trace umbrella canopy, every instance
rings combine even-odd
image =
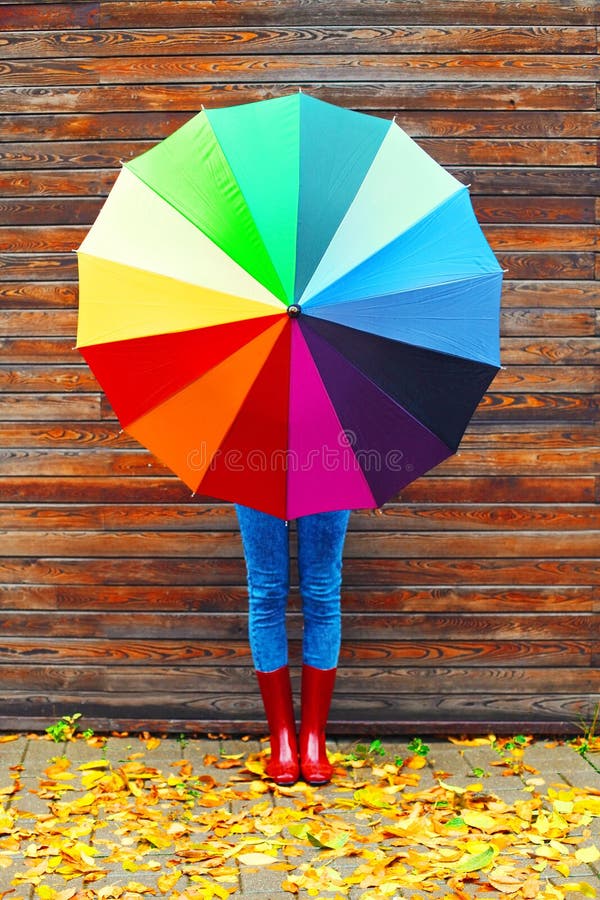
[[[193,491],[246,505],[289,519],[321,510],[379,507],[397,491],[456,451],[468,422],[499,367],[499,306],[502,272],[473,214],[467,188],[429,157],[395,122],[346,110],[302,94],[200,113],[162,142],[125,165],[79,252],[80,300],[77,345],[103,387],[123,427],[185,481]]]

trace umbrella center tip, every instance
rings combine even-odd
[[[299,305],[295,304],[288,305],[287,311],[290,318],[296,318],[301,314],[301,309]]]

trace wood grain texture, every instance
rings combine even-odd
[[[503,82],[472,81],[420,82],[415,72],[415,80],[392,84],[378,81],[344,83],[343,77],[337,82],[324,83],[311,77],[313,73],[305,70],[302,88],[323,100],[363,111],[381,111],[411,109],[502,109],[596,110],[596,89],[594,84],[581,78],[575,82],[530,82],[515,80]],[[187,112],[191,117],[203,104],[208,108],[256,101],[290,94],[289,85],[279,82],[262,82],[259,86],[249,83],[217,84],[194,83],[191,87],[181,83],[170,84],[98,85],[35,87],[0,87],[0,112],[22,113],[126,111],[133,112],[156,110],[170,112],[174,109]]]
[[[303,86],[308,74],[315,81],[412,81],[418,73],[419,80],[450,81],[470,80],[519,81],[594,81],[600,72],[600,59],[597,55],[555,54],[389,54],[337,54],[303,54],[301,58],[285,54],[258,56],[151,56],[98,58],[82,57],[75,59],[11,60],[3,64],[3,81],[6,86],[47,86],[190,82],[217,83],[225,81],[260,83],[264,81]]]
[[[301,88],[324,100],[396,121],[471,191],[474,209],[505,273],[501,320],[502,368],[479,405],[456,455],[406,488],[376,513],[358,509],[351,515],[343,569],[343,639],[330,733],[578,732],[578,717],[591,718],[600,685],[599,445],[600,267],[599,44],[600,10],[591,0],[402,0],[247,0],[103,0],[41,3],[0,1],[0,638],[0,728],[40,728],[77,707],[90,727],[265,734],[266,728],[248,643],[246,571],[233,505],[192,492],[122,429],[109,403],[75,346],[78,298],[75,249],[95,219],[124,161],[169,135],[199,110],[283,96]],[[295,689],[299,686],[302,626],[296,555],[296,527],[291,523],[292,586],[289,603],[290,658]]]
[[[101,29],[87,30],[78,28],[76,32],[34,31],[9,31],[0,37],[0,47],[4,58],[65,59],[82,56],[102,56],[179,55],[250,54],[309,53],[316,50],[323,53],[370,53],[375,46],[378,53],[441,53],[497,52],[596,54],[597,45],[595,28],[591,26],[517,25],[502,27],[495,25],[372,25],[368,27],[328,25],[296,27],[292,23],[286,27],[218,28],[177,28]]]
[[[508,112],[479,111],[475,117],[471,110],[437,111],[426,110],[406,111],[392,109],[381,112],[382,117],[390,118],[395,115],[400,126],[414,138],[431,137],[540,138],[580,137],[591,138],[600,135],[600,117],[594,112],[565,112],[553,111],[534,114],[528,111]],[[0,141],[17,141],[91,139],[99,136],[105,139],[148,139],[157,141],[167,136],[190,119],[189,113],[165,112],[112,112],[45,115],[5,115],[0,118]]]
[[[241,7],[233,0],[223,0],[217,6],[209,0],[183,0],[174,7],[164,0],[135,0],[131,3],[124,0],[102,0],[100,7],[100,20],[103,27],[116,27],[146,24],[151,21],[163,27],[189,26],[197,24],[215,26],[226,24],[271,24],[294,23],[376,24],[382,22],[392,24],[417,23],[463,23],[518,24],[524,21],[533,21],[540,24],[597,24],[599,11],[590,0],[569,0],[559,3],[554,0],[517,0],[508,6],[497,0],[481,0],[474,9],[469,0],[403,0],[402,5],[390,0],[374,3],[370,0],[349,0],[342,8],[333,0],[304,0],[292,3],[275,0],[252,0]]]

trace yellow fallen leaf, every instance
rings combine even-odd
[[[99,759],[90,761],[83,763],[78,766],[78,770],[84,771],[100,769],[103,770],[109,767],[110,765],[109,761],[105,759]]]
[[[563,891],[576,892],[586,897],[595,898],[596,896],[596,891],[593,886],[586,882],[581,882],[577,883],[568,883],[564,885],[560,885]]]
[[[486,849],[481,852],[469,855],[463,858],[457,863],[452,866],[455,871],[465,873],[479,870],[485,868],[494,858],[497,852],[494,847],[490,845]]]
[[[0,735],[0,743],[2,743],[11,742],[16,740],[19,739],[20,735],[18,734],[6,734],[4,735]]]
[[[156,737],[151,737],[145,741],[145,745],[148,750],[152,750],[157,748],[161,744],[161,740]]]
[[[264,759],[259,760],[250,758],[245,761],[245,768],[254,774],[263,775],[265,774],[265,763]]]
[[[37,885],[36,889],[36,893],[41,900],[52,900],[56,897],[57,891],[53,888],[48,886],[42,885]]]
[[[472,827],[477,828],[483,831],[491,831],[495,829],[498,823],[498,819],[487,813],[477,810],[465,809],[461,811],[461,817],[466,824]]]
[[[592,845],[591,846],[580,848],[576,850],[574,855],[580,862],[589,863],[597,861],[600,857],[600,852],[596,846]]]
[[[392,805],[381,789],[379,789],[375,786],[369,785],[365,787],[354,792],[354,799],[359,803],[365,806],[376,809],[391,809]]]
[[[521,890],[531,877],[531,875],[526,869],[518,869],[507,866],[498,866],[491,873],[486,876],[490,884],[500,892],[510,894]]]
[[[173,872],[159,876],[157,880],[157,885],[161,893],[165,894],[173,888],[181,877],[182,873],[180,870],[174,870]]]
[[[345,845],[350,836],[349,833],[343,832],[339,833],[325,832],[318,834],[308,830],[306,836],[310,843],[314,846],[324,849],[339,849]]]

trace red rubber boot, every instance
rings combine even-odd
[[[327,757],[325,732],[337,669],[335,667],[327,670],[320,669],[304,664],[302,670],[301,702],[302,708],[299,740],[300,752],[300,766],[303,778],[308,784],[315,785],[327,783],[332,776],[332,767]]]
[[[256,672],[270,732],[271,757],[266,769],[267,773],[278,785],[290,785],[295,783],[299,776],[299,769],[295,722],[289,668],[285,665],[271,672]]]

